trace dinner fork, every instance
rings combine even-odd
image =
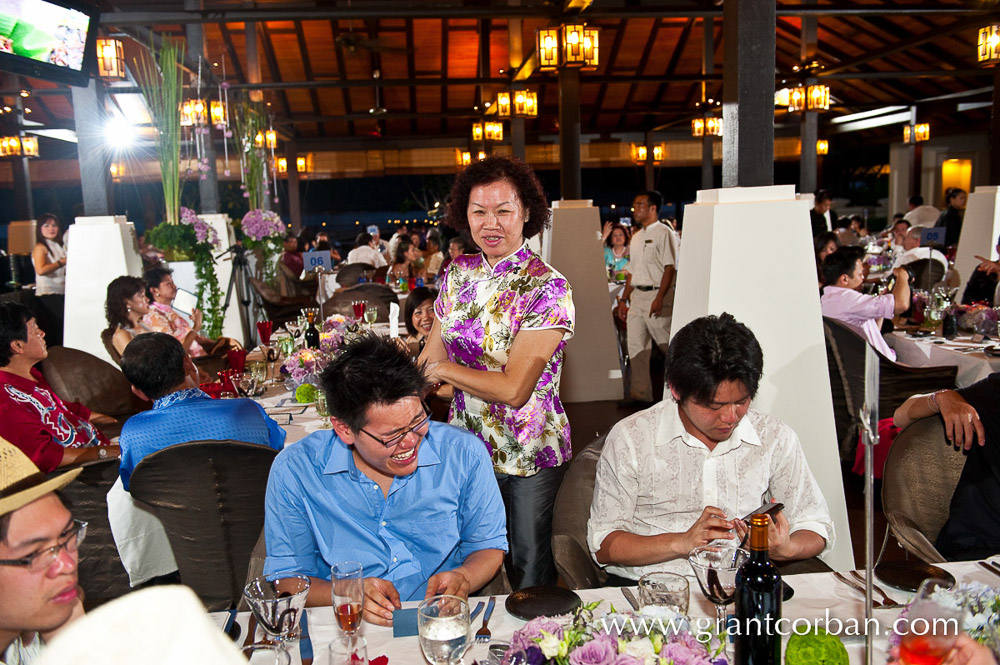
[[[477,632],[475,638],[476,642],[484,644],[490,642],[491,638],[491,632],[488,627],[488,623],[490,619],[495,606],[496,598],[495,596],[491,596],[484,614],[482,626]]]
[[[879,586],[873,582],[873,590],[877,592],[883,599],[882,607],[887,608],[901,607],[902,605],[893,599]],[[851,574],[862,586],[866,584],[866,579],[858,571],[852,570]]]

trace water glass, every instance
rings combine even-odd
[[[458,664],[473,641],[471,632],[468,603],[460,597],[448,595],[436,595],[422,602],[418,608],[418,632],[421,648],[426,660],[433,665],[454,665]]]
[[[938,589],[945,590],[950,587],[950,582],[937,578],[928,578],[921,584],[914,599],[910,604],[900,644],[900,660],[905,665],[935,665],[942,662],[953,647],[962,628],[966,610],[965,606],[956,606],[953,600],[935,597]]]
[[[358,561],[346,561],[338,563],[331,567],[331,585],[332,603],[338,624],[343,632],[352,635],[356,633],[360,627],[364,601],[364,590],[363,567]]]
[[[653,572],[642,576],[638,582],[639,613],[649,616],[670,616],[674,614],[687,614],[689,605],[690,587],[688,580],[683,576],[667,572]]]
[[[359,635],[347,634],[336,636],[328,646],[329,665],[368,665],[367,646],[365,638]]]

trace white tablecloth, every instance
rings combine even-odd
[[[966,387],[986,377],[991,373],[1000,370],[1000,357],[988,356],[980,350],[989,343],[973,343],[968,336],[958,337],[953,340],[946,340],[937,336],[914,338],[898,331],[886,336],[887,342],[896,352],[898,362],[915,367],[944,366],[949,365],[958,367],[956,382],[957,387]]]
[[[783,605],[783,616],[792,619],[801,617],[810,621],[833,619],[857,621],[857,625],[863,625],[864,608],[862,596],[838,582],[828,573],[789,576],[785,579],[795,591],[794,597]],[[390,665],[424,663],[417,637],[393,638],[391,629],[363,623],[362,634],[367,639],[369,659],[386,654]],[[338,632],[331,608],[314,608],[309,610],[309,624],[316,665],[326,664],[326,647]],[[494,642],[507,642],[515,631],[526,623],[508,614],[504,607],[505,597],[499,596],[489,625]],[[1000,578],[988,572],[973,562],[941,564],[961,582],[975,580],[996,587],[1000,582]],[[875,640],[876,651],[873,662],[885,663],[888,635],[900,609],[876,610],[873,615],[879,626],[879,635]],[[617,588],[602,588],[577,591],[584,602],[599,600],[610,601],[617,608],[629,608],[627,603]],[[691,595],[689,613],[692,619],[715,616],[714,607],[703,597],[695,580],[691,578]],[[842,636],[853,664],[864,663],[864,638]],[[487,645],[475,644],[465,658],[466,664],[476,660],[483,664],[487,658]],[[889,595],[900,602],[908,601],[910,594],[879,584]],[[249,614],[243,613],[237,618],[243,628],[240,644],[244,641]],[[292,645],[292,665],[300,664],[298,645]],[[225,624],[226,613],[215,613],[212,617],[221,625]],[[596,612],[599,616],[609,609],[606,601]],[[487,598],[470,598],[470,610],[479,601]],[[420,603],[408,601],[403,607],[415,607]],[[474,625],[477,630],[481,624],[481,615]]]

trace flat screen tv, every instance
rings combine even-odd
[[[0,69],[40,79],[80,86],[86,86],[94,68],[96,57],[96,40],[99,17],[99,9],[67,0],[0,0]]]

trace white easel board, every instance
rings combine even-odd
[[[980,262],[975,255],[992,258],[1000,230],[1000,189],[996,186],[980,186],[969,194],[955,260],[955,269],[958,273],[961,281],[961,287],[957,297],[960,301],[966,285]]]
[[[812,244],[808,200],[797,200],[793,185],[699,191],[696,203],[686,207],[671,334],[702,315],[729,313],[752,330],[764,351],[764,374],[753,406],[787,423],[798,435],[808,462],[827,501],[836,532],[835,547],[823,559],[836,570],[854,569],[854,561],[842,480]]]

